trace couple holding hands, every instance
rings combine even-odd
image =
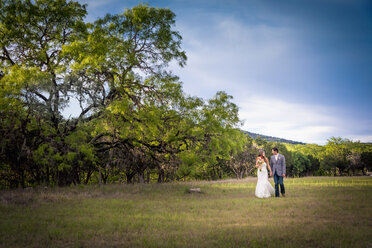
[[[261,198],[266,198],[271,197],[275,192],[275,197],[279,197],[279,185],[280,187],[280,191],[283,197],[285,197],[285,190],[283,181],[283,177],[285,177],[286,172],[285,157],[279,153],[278,148],[274,147],[272,150],[272,155],[270,159],[270,164],[265,154],[264,150],[259,150],[258,156],[256,160],[257,176],[258,178],[255,193],[256,197]],[[270,176],[274,176],[275,187],[275,191],[268,179],[268,169],[270,173]]]

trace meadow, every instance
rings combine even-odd
[[[161,184],[105,185],[86,185],[58,188],[39,188],[19,190],[0,190],[0,247],[7,247],[372,247],[372,177],[309,177],[307,178],[286,178],[285,183],[287,194],[286,198],[257,199],[254,195],[256,178],[248,178],[241,180],[201,181],[165,183]],[[202,193],[188,193],[190,187],[199,187]]]

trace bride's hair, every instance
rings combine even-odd
[[[261,157],[266,158],[264,155],[264,150],[262,149],[260,149],[258,153],[258,157]]]

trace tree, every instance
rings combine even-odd
[[[255,142],[257,145],[258,146],[264,146],[268,144],[266,143],[268,143],[266,139],[264,139],[260,136],[257,136],[255,140]]]
[[[366,171],[371,171],[372,169],[372,152],[370,152],[364,151],[366,152],[362,152],[361,155],[360,160],[363,166],[364,166],[363,173],[364,175]]]
[[[245,138],[246,140],[242,150],[241,151],[237,151],[236,153],[232,155],[231,159],[227,161],[228,166],[231,168],[238,179],[242,179],[244,175],[248,175],[252,173],[255,168],[255,163],[258,152],[257,148],[254,146],[253,141],[247,134]]]
[[[174,24],[174,15],[169,9],[158,9],[140,5],[114,16],[108,15],[92,24],[82,22],[86,13],[85,6],[75,2],[41,0],[36,2],[24,1],[8,1],[2,4],[2,9],[0,32],[2,54],[1,59],[1,78],[2,84],[18,90],[19,100],[27,110],[27,120],[20,123],[29,123],[34,119],[33,125],[34,131],[41,138],[33,148],[29,148],[28,158],[35,158],[36,171],[42,171],[43,181],[49,182],[49,175],[62,184],[69,184],[73,170],[78,171],[72,164],[79,164],[77,153],[81,153],[78,147],[68,142],[79,132],[91,121],[106,117],[115,105],[123,104],[133,110],[144,109],[144,105],[150,105],[146,101],[161,101],[164,93],[177,92],[169,89],[178,87],[177,78],[163,70],[171,60],[177,60],[182,67],[185,63],[186,55],[180,48],[181,36],[171,28]],[[110,144],[106,148],[110,149],[116,145],[117,139],[103,139],[112,136],[111,129],[91,137],[79,148],[90,149],[90,164],[94,165],[97,155],[91,148],[98,146],[99,151],[104,152],[101,144],[110,140]],[[75,96],[78,100],[81,108],[81,114],[76,118],[64,119],[61,112]],[[18,155],[28,141],[36,138],[24,127],[23,140],[13,153]],[[141,122],[134,114],[130,115],[127,110],[124,120]],[[4,93],[2,100],[15,100],[15,94]],[[11,168],[20,168],[19,158],[14,164]],[[136,150],[132,142],[131,149]],[[3,155],[9,157],[9,151]],[[98,120],[93,125],[100,124]],[[16,174],[22,174],[23,169]],[[144,78],[139,75],[145,74]]]
[[[293,152],[299,152],[306,156],[309,160],[311,164],[311,166],[305,170],[307,171],[305,172],[307,176],[312,175],[322,175],[322,172],[319,170],[320,166],[320,161],[324,152],[325,148],[326,147],[315,144],[311,144],[299,145],[301,144],[294,145],[290,144],[292,145],[287,144],[288,149]]]
[[[181,67],[186,63],[186,54],[181,48],[181,35],[174,30],[175,14],[168,9],[155,8],[141,4],[116,15],[108,15],[91,23],[85,23],[86,6],[72,1],[59,0],[51,2],[46,0],[32,1],[12,1],[1,2],[0,29],[0,85],[1,122],[2,126],[1,133],[5,138],[1,142],[2,173],[11,187],[39,184],[60,185],[87,183],[97,177],[105,183],[125,173],[127,183],[144,180],[146,171],[148,181],[151,173],[157,173],[159,182],[173,180],[173,176],[197,175],[198,171],[204,173],[203,177],[219,178],[227,169],[226,162],[243,147],[242,136],[236,129],[239,123],[237,106],[231,102],[232,97],[223,92],[217,92],[215,97],[206,101],[197,97],[190,97],[183,92],[179,79],[168,70],[168,63],[176,60]],[[63,117],[62,112],[74,99],[80,104],[80,114],[75,117]],[[179,168],[184,173],[177,173]]]
[[[27,169],[31,176],[39,183],[43,181],[48,182],[51,170],[55,172],[54,177],[60,177],[64,173],[58,173],[65,167],[63,161],[58,157],[67,155],[70,150],[64,139],[71,134],[71,129],[62,117],[61,112],[67,103],[72,82],[65,80],[64,68],[70,63],[62,54],[63,46],[81,38],[85,31],[85,25],[82,20],[86,14],[85,6],[75,2],[56,1],[52,2],[44,0],[34,2],[28,1],[10,1],[2,2],[0,21],[1,75],[1,84],[10,86],[17,93],[5,96],[6,99],[19,100],[22,104],[25,114],[17,117],[22,124],[19,129],[21,145],[14,145],[13,153],[18,155],[17,162],[12,160],[8,162],[15,173],[19,175],[19,181],[24,188],[24,171]],[[31,162],[35,150],[42,150],[46,143],[56,154],[51,155],[50,162],[54,163],[54,167],[50,168],[50,163],[39,164]],[[10,151],[6,151],[6,156],[10,158]]]
[[[324,154],[322,158],[321,167],[327,170],[328,169],[333,169],[333,173],[334,177],[337,173],[337,169],[338,170],[340,175],[347,167],[348,169],[348,162],[347,157],[350,153],[350,150],[348,149],[348,145],[350,142],[349,140],[340,138],[341,137],[335,138],[337,137],[331,137],[328,141],[328,142],[325,146],[325,150]]]
[[[294,177],[298,177],[302,175],[305,172],[310,170],[311,168],[311,163],[307,156],[306,156],[299,152],[293,152],[292,155],[293,162],[292,163],[292,174]]]
[[[350,166],[349,168],[353,171],[353,175],[355,175],[355,171],[358,169],[363,169],[363,166],[361,160],[361,154],[356,152],[352,152],[351,154],[347,155],[347,161],[348,161]]]

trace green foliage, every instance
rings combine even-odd
[[[279,147],[279,153],[282,153],[286,157],[287,173],[290,176],[299,177],[297,176],[320,175],[354,175],[359,173],[366,174],[371,165],[368,158],[372,146],[369,144],[365,144],[358,142],[360,141],[354,142],[346,139],[331,137],[326,145],[322,146],[315,144],[294,144],[269,142],[259,137],[254,140],[257,146],[266,149],[266,155],[270,155],[272,147]]]
[[[372,169],[372,152],[370,151],[362,152],[361,155],[360,160],[364,167],[369,171],[371,171]]]
[[[229,172],[225,164],[233,155],[242,150],[244,143],[243,135],[236,128],[239,124],[237,105],[231,102],[232,96],[219,91],[214,98],[206,101],[202,99],[185,95],[178,77],[167,71],[168,63],[176,60],[180,66],[186,65],[186,54],[181,48],[182,36],[174,30],[175,16],[171,10],[151,7],[141,4],[116,15],[108,15],[91,23],[85,23],[86,7],[76,2],[60,0],[52,2],[40,0],[35,2],[25,1],[8,1],[1,4],[0,30],[2,55],[1,60],[1,100],[4,133],[13,133],[0,144],[8,149],[0,155],[7,158],[6,162],[17,177],[16,182],[24,187],[28,184],[68,185],[72,183],[89,183],[98,172],[104,183],[124,174],[128,183],[135,180],[144,181],[145,171],[150,179],[155,172],[160,183],[174,177],[183,178],[188,177],[209,178],[213,171],[215,178]],[[64,118],[61,113],[75,95],[82,112],[77,118]],[[9,151],[17,155],[13,157],[9,156]]]
[[[292,155],[293,164],[292,169],[292,175],[295,177],[299,177],[301,173],[305,172],[306,171],[310,171],[311,169],[311,163],[308,157],[298,152],[293,152]]]
[[[350,142],[349,140],[345,140],[339,137],[338,138],[334,137],[333,137],[328,140],[328,142],[325,147],[325,151],[323,154],[321,166],[323,169],[328,170],[332,169],[333,171],[333,175],[336,175],[338,173],[342,173],[342,171],[348,167],[348,162],[347,157],[350,153],[350,149],[348,149]]]

